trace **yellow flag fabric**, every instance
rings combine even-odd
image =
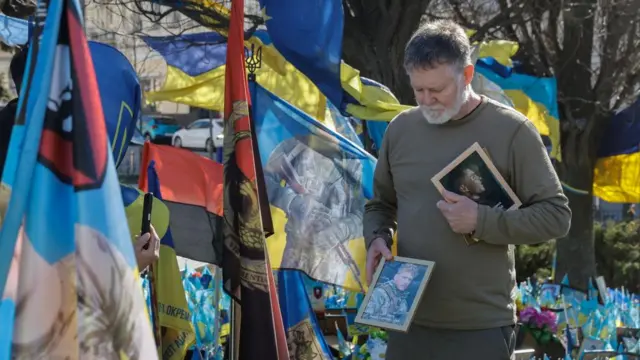
[[[217,111],[223,111],[224,103],[224,87],[226,64],[200,75],[193,77],[172,66],[167,66],[167,74],[163,88],[158,91],[145,93],[145,97],[147,102],[164,101],[170,101]],[[324,120],[326,109],[326,99],[315,85],[299,71],[287,62],[283,62],[283,73],[272,68],[269,62],[264,62],[261,68],[256,70],[256,80],[261,86],[278,95],[309,115],[320,121]],[[268,57],[263,51],[263,60]],[[271,63],[280,63],[275,60]]]
[[[519,44],[517,42],[504,40],[492,40],[490,41],[476,42],[471,45],[479,46],[478,58],[492,57],[501,64],[508,67],[512,67],[513,64],[511,58],[515,55],[519,48]],[[477,32],[474,30],[467,30],[466,33],[469,38]]]
[[[155,277],[158,281],[152,285],[157,295],[159,325],[164,328],[161,343],[162,360],[183,360],[186,352],[195,342],[195,333],[191,320],[191,316],[188,306],[175,251],[172,247],[161,242],[159,262],[153,267],[156,271]],[[127,219],[133,242],[138,234],[142,221],[142,214],[144,193],[135,187],[121,186]],[[154,198],[152,208],[152,217],[151,222],[161,240],[166,236],[169,225],[169,211],[167,207],[161,200]]]
[[[366,85],[362,83],[359,71],[343,62],[341,65],[340,79],[344,90],[362,105],[350,104],[347,105],[347,112],[351,115],[359,119],[389,121],[391,120],[401,112],[407,109],[411,108],[411,106],[399,104],[399,102],[391,92],[379,87]]]
[[[597,160],[594,174],[594,195],[606,201],[616,203],[636,203],[640,202],[640,165],[640,153],[631,153],[605,157],[601,158]]]
[[[552,145],[551,157],[559,160],[561,159],[560,146],[560,131],[558,119],[552,116],[547,108],[543,105],[534,101],[521,90],[504,90],[505,94],[512,100],[515,109],[526,116],[530,120],[534,123],[541,135],[549,137]]]

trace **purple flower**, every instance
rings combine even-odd
[[[525,323],[529,323],[530,321],[537,313],[536,309],[532,307],[527,307],[520,312],[520,318],[521,322]]]
[[[540,311],[535,308],[531,307],[527,307],[520,312],[519,316],[522,323],[526,324],[531,327],[541,329],[541,330],[546,328],[552,332],[556,333],[557,329],[557,318],[556,314],[548,310],[544,310]]]

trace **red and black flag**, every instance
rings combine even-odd
[[[244,61],[244,0],[233,0],[232,5],[227,50],[225,81],[224,179],[224,239],[222,263],[224,286],[239,306],[234,307],[232,330],[235,335],[233,352],[236,359],[289,360],[282,319],[273,277],[266,250],[265,238],[273,232],[268,209],[261,209],[261,204],[267,204],[263,181],[264,177],[256,163],[259,158],[250,113],[250,99]]]
[[[148,166],[154,160],[156,173],[161,182],[162,201],[169,211],[171,219],[166,219],[170,225],[176,255],[201,262],[220,265],[222,250],[222,238],[223,172],[222,165],[209,159],[190,151],[169,146],[155,145],[147,142],[144,146],[141,162],[139,188],[147,192]],[[123,188],[123,199],[126,207],[135,206],[141,209],[143,195],[136,189]],[[154,217],[157,208],[154,203]]]

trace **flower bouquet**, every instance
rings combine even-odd
[[[546,355],[553,359],[562,358],[565,352],[565,348],[556,335],[557,331],[557,315],[552,311],[544,307],[528,306],[523,309],[519,314],[520,329],[518,333],[518,339],[516,344],[520,344],[519,348],[531,348],[535,350],[534,354],[535,358],[542,358]]]
[[[520,312],[519,317],[522,331],[529,333],[538,344],[544,346],[553,340],[555,340],[555,334],[557,331],[557,315],[550,310],[543,308],[530,307],[525,308]]]

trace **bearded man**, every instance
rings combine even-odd
[[[513,109],[475,93],[470,86],[474,73],[470,44],[464,30],[456,24],[447,21],[425,23],[412,36],[405,48],[404,63],[418,106],[401,113],[389,125],[382,143],[374,177],[374,196],[365,207],[364,232],[367,248],[367,273],[369,280],[381,256],[392,260],[390,249],[394,233],[398,230],[398,255],[434,261],[436,265],[408,333],[390,333],[386,359],[391,360],[439,360],[476,359],[499,360],[513,358],[516,320],[515,292],[514,245],[540,243],[566,235],[570,226],[571,212],[540,135],[530,120]],[[521,209],[509,211],[476,203],[467,197],[449,192],[439,193],[429,180],[475,142],[488,151],[492,161],[523,203]],[[474,246],[467,246],[463,235],[470,235],[479,241]]]

